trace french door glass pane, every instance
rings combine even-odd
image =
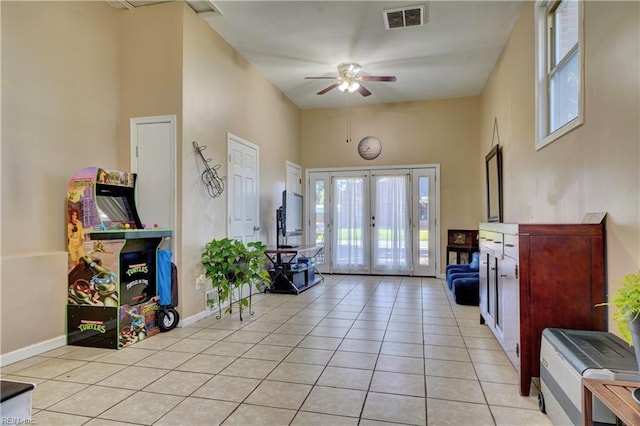
[[[418,198],[418,228],[419,250],[419,255],[418,259],[420,266],[429,266],[431,261],[430,259],[429,246],[429,233],[430,221],[431,219],[429,213],[429,177],[418,177],[418,189],[419,193]]]
[[[324,245],[325,239],[325,180],[317,180],[315,183],[315,245]],[[318,255],[317,262],[324,263],[324,251]]]
[[[365,176],[357,176],[353,177],[335,177],[334,182],[334,190],[333,241],[333,251],[334,269],[345,271],[361,269],[366,266],[365,253],[365,225],[366,221],[364,205],[365,197]]]
[[[373,177],[374,192],[375,196],[372,219],[374,224],[373,231],[373,269],[377,272],[394,273],[411,270],[409,214],[411,208],[408,198],[408,175],[386,176],[382,175]]]

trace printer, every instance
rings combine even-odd
[[[540,407],[556,426],[582,424],[581,377],[613,380],[640,381],[638,367],[633,348],[618,337],[608,332],[548,328],[543,330],[540,357],[540,380],[541,386]],[[617,423],[615,415],[595,397],[593,403],[593,416],[594,424],[613,425]]]

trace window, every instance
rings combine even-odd
[[[537,116],[536,149],[540,149],[583,123],[583,88],[582,15],[583,4],[580,0],[540,1],[536,9],[537,29],[536,39],[537,45],[536,66]]]

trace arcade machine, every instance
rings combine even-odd
[[[69,259],[67,318],[67,344],[72,345],[119,349],[161,332],[157,319],[159,308],[157,293],[158,249],[165,238],[171,237],[171,230],[154,227],[147,229],[143,227],[135,207],[135,187],[136,175],[132,173],[89,167],[78,172],[69,182],[67,198],[67,231]]]

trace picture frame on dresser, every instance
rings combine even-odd
[[[466,230],[452,229],[448,231],[448,246],[470,247],[477,246],[478,242],[478,230]]]
[[[503,217],[502,174],[502,157],[500,145],[496,144],[485,157],[486,169],[487,207],[487,222],[502,222]]]

